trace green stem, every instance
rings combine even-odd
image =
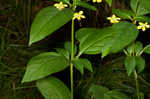
[[[137,99],[140,99],[140,95],[139,86],[137,78],[137,74],[135,69],[134,74],[134,76],[136,84],[137,97]]]
[[[137,14],[138,2],[140,1],[136,0],[136,5],[135,14]]]
[[[74,58],[74,20],[72,18],[72,25],[71,38],[71,62]],[[74,64],[70,63],[70,72],[71,86],[71,99],[73,99],[73,65]]]

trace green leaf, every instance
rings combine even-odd
[[[145,9],[143,5],[140,4],[142,3],[140,3],[137,10],[137,14],[138,16],[142,15],[146,15],[146,14],[150,13],[150,11],[149,11],[146,9]]]
[[[110,91],[106,93],[105,94],[105,98],[103,99],[130,99],[126,94],[113,90],[111,91]],[[111,98],[106,98],[106,96],[109,96]]]
[[[139,41],[135,42],[137,43],[132,43],[127,49],[127,50],[129,54],[130,55],[134,53],[136,53],[137,56],[141,51],[143,48],[143,44]]]
[[[134,20],[142,22],[146,22],[150,23],[150,17],[144,16],[136,16],[135,15]]]
[[[144,48],[144,53],[150,54],[150,44],[145,47]]]
[[[114,33],[112,28],[110,27],[108,27],[103,29],[89,28],[83,28],[81,29],[76,32],[76,38],[80,41],[79,50],[80,50],[79,54],[83,54],[81,53],[88,54],[96,54],[101,53],[102,49],[105,44],[105,42],[106,42],[108,38],[110,38],[113,34]]]
[[[127,71],[129,77],[131,74],[135,69],[136,65],[136,61],[134,55],[133,57],[131,56],[127,57],[126,56],[125,63],[125,67]]]
[[[143,44],[139,41],[137,41],[135,45],[135,50],[137,56],[140,52],[141,52],[143,48]]]
[[[104,52],[102,52],[102,56],[105,56],[110,53],[116,53],[118,52],[128,45],[135,40],[138,35],[138,31],[135,25],[131,23],[124,21],[117,24],[115,24],[111,27],[115,30],[115,34],[112,35],[115,35],[111,37],[113,38],[107,40],[107,42],[106,42],[104,47],[102,48],[104,48]],[[126,29],[127,28],[129,29]]]
[[[66,85],[61,81],[58,79],[54,77],[50,77],[42,79],[41,79],[36,82],[36,86],[37,86],[40,92],[41,92],[45,99],[70,99],[70,92]]]
[[[86,2],[77,0],[74,4],[75,6],[79,6],[84,8],[88,8],[89,9],[95,11],[97,10],[96,7],[87,3]]]
[[[84,72],[84,68],[88,69],[89,71],[93,72],[92,64],[91,63],[88,59],[80,58],[81,59],[76,59],[72,61],[72,62],[77,70],[79,70],[81,73],[82,75]]]
[[[88,92],[93,95],[91,96],[95,99],[104,99],[104,94],[109,91],[109,89],[105,87],[93,84],[90,86],[90,87]]]
[[[136,4],[137,0],[130,0],[130,6],[133,11],[136,12],[136,8],[137,4],[136,6],[137,2]]]
[[[105,87],[98,85],[92,84],[89,89],[88,92],[88,93],[91,95],[92,99],[130,99],[127,95],[121,92],[115,91],[116,90],[109,91],[109,89]]]
[[[70,0],[52,0],[58,2],[62,2],[70,4]]]
[[[29,45],[31,45],[31,44],[36,42],[42,39],[51,34],[55,31],[61,27],[65,24],[72,19],[73,11],[71,9],[67,8],[66,8],[61,11],[60,11],[55,7],[50,6],[48,7],[43,9],[38,13],[33,22],[31,28],[30,34],[30,38]]]
[[[112,2],[112,0],[106,0],[106,1],[111,8]]]
[[[83,64],[84,68],[85,68],[91,72],[93,72],[93,70],[91,62],[87,59],[82,58],[80,59],[79,59],[82,64]]]
[[[133,15],[134,17],[134,13],[132,11],[128,10],[122,10],[116,9],[112,9],[112,13],[113,13],[120,17],[124,19],[131,19],[132,17]]]
[[[109,50],[113,53],[115,53],[121,50],[132,42],[137,38],[139,32],[136,27],[137,26],[133,24],[125,21],[121,22],[117,24],[114,24],[113,27],[116,31],[116,34],[112,40],[111,42],[110,40],[110,42],[112,46],[111,45],[111,50]]]
[[[102,56],[101,57],[103,58],[109,54],[110,52],[110,47],[111,45],[106,43],[104,47],[102,49]]]
[[[150,12],[150,0],[139,0],[141,5],[148,11]]]
[[[84,73],[84,67],[81,61],[79,60],[81,59],[76,59],[72,61],[74,67],[82,74]]]
[[[65,49],[60,48],[56,48],[56,51],[60,54],[66,57],[66,59],[70,60],[69,59],[69,55],[70,56],[69,52]]]
[[[134,51],[135,44],[133,43],[127,47],[127,52],[130,54],[128,55],[132,55]]]
[[[131,23],[124,21],[122,22],[121,22],[112,26],[113,27],[108,27],[103,29],[87,28],[85,28],[81,29],[76,32],[76,38],[80,41],[79,50],[79,55],[83,54],[81,53],[88,54],[98,54],[102,52],[103,56],[106,56],[108,53],[109,52],[115,53],[119,51],[128,45],[133,41],[135,40],[138,35],[138,31],[135,25]],[[107,51],[102,51],[103,50],[104,50],[107,49]],[[108,46],[110,48],[107,48]],[[105,52],[105,54],[103,53]],[[107,44],[107,47],[106,46]]]
[[[67,42],[69,41],[65,42],[64,46],[67,51],[71,54],[71,42]],[[74,56],[77,52],[77,47],[78,46],[74,45]]]
[[[143,71],[145,67],[145,60],[140,56],[136,57],[135,56],[137,68],[138,72],[139,73]]]
[[[63,70],[69,66],[69,63],[67,59],[63,56],[57,53],[53,52],[45,52],[47,53],[43,53],[32,58],[29,62],[27,66],[27,68],[24,76],[22,82],[29,82],[43,78],[49,75]]]

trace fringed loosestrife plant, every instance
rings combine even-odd
[[[143,22],[139,22],[139,26],[137,26],[137,29],[142,29],[142,31],[146,31],[147,28],[150,28],[150,24],[149,26],[148,22],[142,23]]]
[[[68,0],[57,0],[61,2],[45,8],[39,12],[32,24],[30,34],[30,38],[29,45],[39,41],[50,35],[70,21],[72,20],[71,29],[71,41],[64,44],[64,48],[56,48],[56,51],[52,52],[48,52],[42,53],[32,58],[29,62],[24,76],[22,82],[27,82],[36,81],[36,85],[39,90],[46,99],[73,99],[74,87],[73,74],[74,68],[78,70],[82,74],[84,73],[84,69],[87,69],[92,72],[93,70],[91,62],[88,59],[80,57],[84,54],[92,55],[101,54],[102,58],[112,53],[116,53],[122,51],[126,53],[127,57],[125,61],[125,67],[127,72],[129,76],[134,70],[136,84],[137,94],[138,99],[140,99],[140,92],[138,84],[136,71],[140,72],[143,71],[144,67],[145,60],[140,56],[143,52],[149,54],[150,54],[150,44],[143,48],[141,43],[135,44],[137,49],[134,52],[133,49],[136,49],[131,47],[126,50],[124,50],[128,45],[135,41],[139,33],[139,29],[142,29],[142,31],[146,31],[150,26],[145,18],[145,14],[139,13],[143,8],[150,12],[150,4],[149,0],[145,0],[142,3],[137,0],[130,0],[131,9],[126,11],[117,9],[113,9],[113,16],[106,18],[112,23],[117,23],[110,26],[103,28],[105,29],[89,28],[82,28],[76,31],[74,29],[74,23],[76,19],[79,21],[82,19],[87,18],[83,15],[83,11],[79,11],[78,6],[85,8],[87,8],[91,10],[96,11],[96,7],[84,1],[80,0],[70,0],[74,2],[71,2]],[[69,67],[70,67],[70,78],[71,92],[68,88],[62,81],[51,75],[61,71]],[[111,8],[112,0],[105,0]],[[119,95],[113,94],[121,99],[131,99],[126,96],[126,98],[123,98]],[[101,3],[103,0],[91,0],[95,3]],[[132,22],[139,22],[139,26],[137,26]],[[79,41],[79,46],[75,44],[75,40]],[[75,12],[77,8],[79,12]],[[111,95],[107,97],[112,98]],[[150,13],[145,12],[149,15]],[[121,18],[123,21],[120,22]],[[142,23],[142,21],[146,23]],[[100,97],[97,99],[101,99]],[[92,97],[95,98],[97,97]]]
[[[107,18],[109,21],[110,19],[110,23],[120,23],[118,22],[122,19],[118,17],[115,17],[117,16],[113,14],[112,16]]]
[[[57,3],[53,5],[60,11],[65,8],[69,6],[67,4],[63,4],[63,2],[59,2],[61,3]]]

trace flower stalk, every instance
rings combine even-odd
[[[137,95],[137,99],[140,99],[140,95],[139,86],[137,78],[137,74],[135,69],[134,74],[134,76],[136,84],[136,89]]]
[[[74,58],[74,20],[72,18],[72,23],[71,36],[71,62]],[[73,99],[73,92],[74,94],[73,87],[73,65],[74,64],[70,63],[70,73],[71,87],[71,99]]]

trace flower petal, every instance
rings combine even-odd
[[[140,22],[139,21],[139,25],[144,25],[144,23]]]
[[[146,28],[150,28],[150,25],[146,25]]]
[[[144,27],[142,27],[142,31],[145,31],[147,29]]]
[[[137,26],[137,29],[142,29],[142,26]]]
[[[79,14],[82,15],[83,13],[83,11],[80,11]]]
[[[102,2],[102,0],[97,0],[98,3]]]
[[[98,0],[93,0],[93,2],[96,2]]]

